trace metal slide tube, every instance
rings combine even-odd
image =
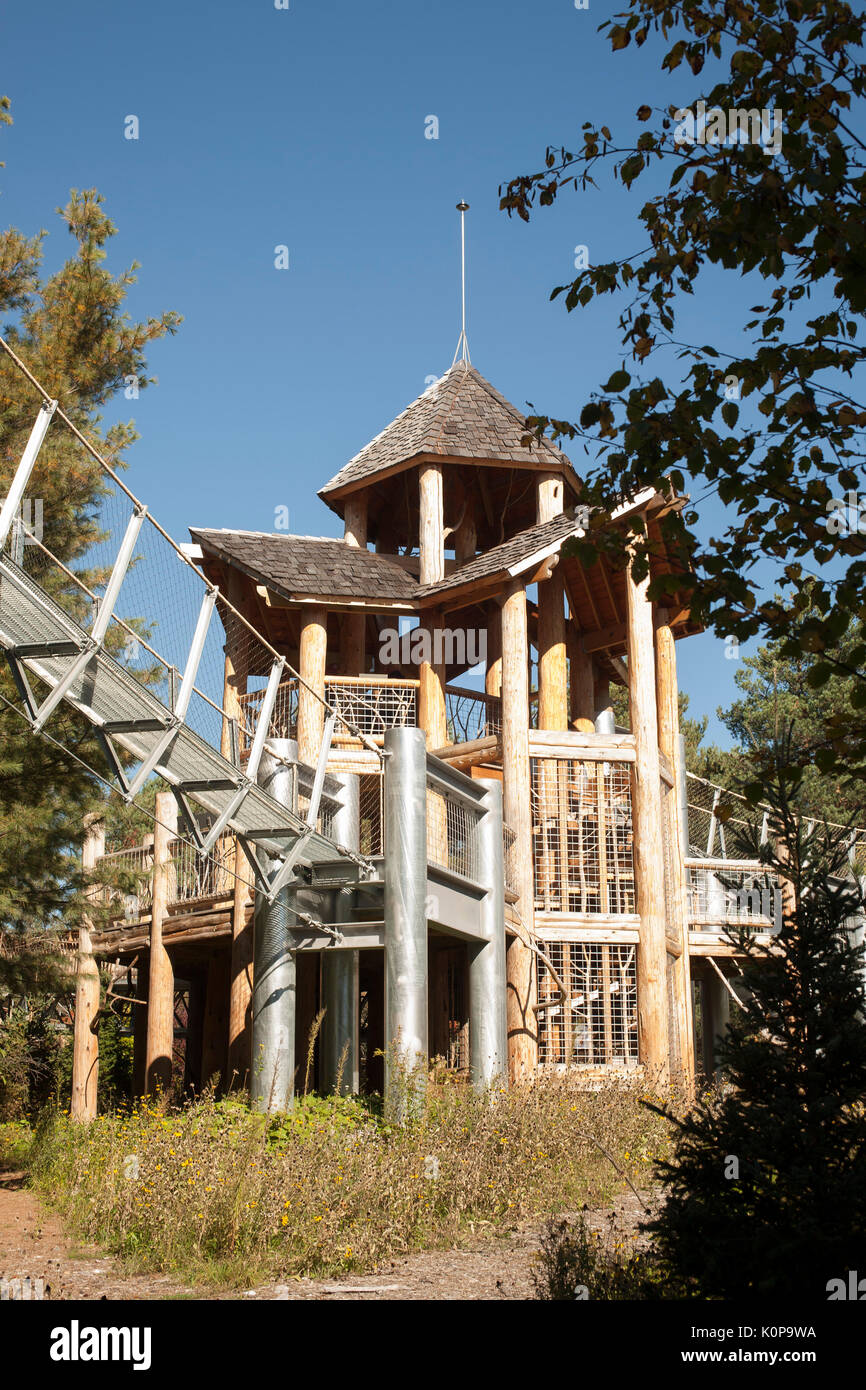
[[[273,903],[260,895],[256,902],[254,921],[254,965],[252,1011],[252,1060],[250,1089],[253,1108],[266,1113],[277,1113],[291,1109],[294,1097],[296,992],[296,971],[287,904],[287,893],[281,892]],[[296,757],[298,745],[292,740],[270,739],[275,756],[266,750],[262,755],[258,771],[258,782],[276,801],[290,809],[293,803],[294,769],[286,764]],[[282,859],[274,859],[260,850],[261,868],[270,883],[282,867]]]
[[[477,785],[485,788],[484,811],[477,824],[479,871],[479,878],[488,890],[480,906],[482,931],[487,939],[486,944],[469,945],[469,986],[470,1078],[475,1089],[484,1090],[498,1080],[507,1085],[506,974],[504,895],[504,863],[501,783],[493,779],[478,779]]]
[[[322,1001],[325,1012],[322,1028],[322,1050],[324,1085],[326,1091],[336,1091],[339,1076],[339,1094],[357,1094],[359,1087],[359,953],[355,950],[327,950],[323,951],[321,967]],[[332,774],[341,784],[340,797],[341,807],[332,820],[331,837],[337,844],[357,852],[360,846],[360,801],[358,776],[353,774]],[[352,889],[348,888],[335,893],[337,923],[351,921]]]
[[[387,1109],[397,1120],[404,1117],[418,1088],[425,1085],[428,1056],[428,965],[426,899],[427,867],[426,824],[426,752],[424,731],[411,727],[395,727],[385,732],[385,860],[384,881],[385,959],[385,1096]]]

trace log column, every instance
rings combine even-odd
[[[342,635],[342,657],[344,673],[353,676],[365,674],[367,669],[365,643],[366,613],[348,613],[344,617]],[[344,517],[344,539],[346,544],[355,548],[366,549],[368,536],[368,496],[364,493],[353,495],[346,499]]]
[[[488,610],[487,639],[487,656],[485,682],[486,693],[497,698],[501,696],[502,682],[502,657],[501,612],[498,604],[493,603]]]
[[[630,721],[637,749],[632,786],[634,857],[637,905],[640,922],[640,936],[637,957],[638,1053],[653,1082],[662,1084],[668,1080],[669,1060],[667,1005],[665,903],[658,723],[657,719],[652,606],[647,597],[649,575],[638,584],[629,565],[626,576]]]
[[[447,721],[445,691],[446,673],[444,662],[437,660],[437,630],[441,630],[443,618],[437,609],[425,617],[419,625],[428,635],[431,661],[421,661],[419,669],[420,686],[418,724],[425,732],[428,749],[439,749],[447,743]]]
[[[163,926],[167,913],[169,899],[170,843],[177,832],[177,809],[173,794],[161,791],[156,797],[153,854],[150,959],[145,1083],[147,1094],[168,1093],[171,1084],[174,1031],[174,974],[171,960],[163,942]]]
[[[595,711],[595,672],[592,657],[584,651],[582,637],[572,618],[568,628],[567,643],[569,670],[570,718],[572,727],[581,732],[593,732]]]
[[[681,953],[672,961],[674,1000],[680,1043],[680,1060],[683,1084],[690,1092],[694,1082],[694,1064],[692,998],[688,927],[686,875],[683,859],[685,848],[682,841],[683,791],[685,784],[685,771],[682,760],[682,741],[680,737],[675,642],[672,630],[667,624],[658,627],[655,634],[656,652],[656,683],[660,749],[669,761],[675,782],[668,794],[670,805],[668,828],[671,844],[672,896],[679,920],[677,925],[682,945]]]
[[[75,1120],[88,1121],[96,1117],[99,1062],[99,1041],[95,1027],[100,1005],[100,984],[98,968],[92,950],[91,938],[92,918],[84,914],[79,929],[74,1022],[71,1115]],[[91,874],[105,849],[104,823],[96,813],[85,818],[86,836],[82,850],[82,870]],[[85,897],[92,902],[97,901],[101,893],[100,885],[90,884],[85,889]]]
[[[532,934],[534,898],[528,738],[529,693],[527,667],[528,640],[525,591],[519,580],[509,587],[502,609],[502,747],[504,820],[516,835],[514,850],[515,889],[518,895],[516,907],[527,933]],[[509,944],[507,952],[507,1019],[510,1080],[517,1083],[532,1079],[537,1067],[538,1042],[536,1017],[537,987],[533,951],[516,936]]]
[[[548,579],[538,581],[538,625],[539,729],[564,731],[568,726],[568,700],[564,598],[564,587],[561,573],[554,560]],[[552,474],[541,478],[537,485],[537,520],[539,524],[549,521],[562,514],[564,486],[561,476]]]
[[[327,611],[317,606],[303,612],[300,641],[299,672],[302,683],[299,688],[298,711],[298,755],[301,762],[313,767],[317,765],[323,741],[325,681],[327,649]]]

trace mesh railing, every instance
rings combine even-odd
[[[235,881],[235,855],[236,837],[231,834],[224,834],[218,840],[212,852],[207,855],[200,854],[184,840],[176,839],[170,844],[171,864],[169,903],[187,903],[221,897],[233,893]]]
[[[475,810],[465,802],[435,788],[428,787],[427,804],[427,839],[428,861],[474,882],[480,882],[480,871],[477,838],[477,828],[481,812]]]
[[[516,832],[503,822],[503,855],[505,888],[510,891],[516,892],[517,877],[516,872]]]
[[[630,764],[626,763],[531,758],[531,799],[535,906],[538,911],[579,914],[631,915],[635,910]]]
[[[566,990],[566,997],[557,999],[561,991],[543,960],[538,962],[538,994],[540,1007],[551,1000],[558,1001],[538,1009],[539,1065],[546,1066],[588,1065],[634,1066],[638,1058],[637,1026],[636,949],[635,945],[550,941],[544,943],[544,949]]]
[[[293,739],[297,737],[298,695],[299,685],[297,678],[290,678],[280,684],[269,724],[269,735],[274,738]],[[240,716],[239,720],[241,756],[246,756],[251,745],[265,693],[265,685],[258,689],[246,692],[239,697]]]
[[[98,859],[98,866],[102,873],[111,879],[123,881],[124,887],[118,888],[107,886],[104,890],[104,906],[109,919],[121,919],[130,924],[137,924],[143,915],[149,913],[152,901],[153,842],[107,853]]]
[[[697,930],[722,930],[726,928],[748,926],[760,931],[775,931],[781,923],[782,905],[781,882],[777,875],[756,864],[737,866],[729,861],[713,860],[706,862],[689,859],[686,863],[687,908],[690,927]]]
[[[343,718],[373,739],[381,739],[387,729],[400,726],[417,726],[418,689],[420,684],[418,680],[395,680],[385,677],[368,676],[364,678],[342,677],[327,677],[325,684],[326,701],[337,709]],[[347,732],[337,730],[337,739]]]
[[[495,696],[454,686],[448,686],[445,691],[446,719],[449,743],[464,743],[499,734],[501,729],[501,700]]]

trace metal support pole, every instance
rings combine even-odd
[[[469,996],[470,1073],[472,1085],[483,1091],[495,1082],[507,1085],[506,971],[504,897],[504,863],[501,783],[493,779],[479,779],[479,785],[485,788],[484,811],[477,824],[479,877],[489,889],[480,906],[481,926],[488,943],[470,947]]]
[[[281,892],[273,903],[259,895],[256,902],[254,921],[254,965],[252,1007],[252,1038],[251,1101],[253,1108],[266,1113],[275,1113],[291,1109],[294,1097],[296,993],[296,969],[286,892]],[[268,750],[261,755],[257,781],[280,805],[292,808],[295,772],[287,764],[297,757],[297,744],[292,740],[270,739],[275,757]],[[282,867],[282,859],[272,859],[261,850],[261,868],[270,883]]]
[[[385,1094],[387,1110],[397,1119],[402,1119],[425,1084],[428,1058],[428,956],[426,902],[427,864],[426,825],[426,752],[424,731],[411,727],[395,727],[385,732],[385,837],[386,853],[384,877],[385,959]]]
[[[355,950],[325,950],[322,956],[322,1000],[325,1012],[322,1028],[322,1051],[324,1086],[327,1091],[337,1091],[341,1094],[357,1094],[360,1088],[359,1009],[359,952]],[[331,774],[341,782],[340,800],[342,805],[332,820],[331,837],[337,844],[357,852],[360,846],[360,800],[358,776],[353,774]],[[335,893],[337,923],[352,921],[352,888]]]
[[[56,407],[57,401],[48,400],[43,402],[7,495],[0,510],[0,550],[2,550],[13,521],[18,514],[23,500],[25,491],[34,467],[38,453]]]

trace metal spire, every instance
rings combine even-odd
[[[452,365],[456,364],[458,356],[464,361],[471,364],[466,329],[466,272],[465,249],[465,214],[469,209],[469,205],[462,200],[455,206],[461,215],[461,259],[462,281],[462,327]]]

